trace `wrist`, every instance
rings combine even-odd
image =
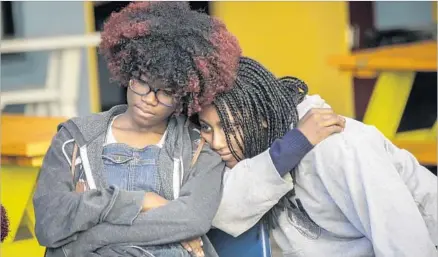
[[[167,204],[168,200],[153,192],[146,192],[144,196],[142,207],[142,212],[145,212],[150,210],[164,205]]]

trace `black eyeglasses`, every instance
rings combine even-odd
[[[129,89],[132,91],[136,94],[142,96],[147,96],[151,91],[154,92],[156,98],[159,103],[167,107],[173,107],[174,105],[174,99],[173,97],[174,93],[172,90],[166,89],[155,89],[144,83],[137,80],[130,80],[129,85]]]

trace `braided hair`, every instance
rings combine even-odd
[[[241,56],[236,80],[233,89],[225,93],[219,94],[215,99],[213,103],[216,108],[221,121],[226,136],[227,142],[234,157],[239,161],[245,158],[251,158],[261,153],[270,147],[274,140],[281,137],[290,129],[291,125],[295,126],[298,121],[298,114],[296,106],[302,101],[307,92],[307,87],[305,83],[298,79],[293,77],[286,77],[278,79],[270,72],[260,64],[254,60]],[[237,141],[240,152],[245,156],[238,156],[236,151],[231,143],[231,136]],[[230,120],[229,113],[234,119]],[[245,139],[239,142],[239,138]]]
[[[308,91],[307,85],[299,79],[294,77],[285,77],[278,79],[269,71],[258,62],[249,58],[241,57],[236,80],[234,86],[230,91],[217,95],[213,103],[216,109],[225,134],[227,143],[234,157],[239,161],[245,158],[251,158],[267,150],[275,140],[283,136],[292,127],[296,126],[299,119],[297,105],[301,103]],[[283,210],[289,210],[289,217],[298,217],[292,215],[298,208],[302,209],[298,200],[297,207],[290,199],[295,193],[293,188],[289,193],[282,197],[278,203],[265,215],[264,220],[270,228],[278,227],[278,217]],[[243,156],[238,155],[232,144],[233,139]],[[305,212],[296,215],[302,215],[297,219],[309,218]],[[301,227],[311,224],[305,221]],[[294,171],[292,170],[291,174],[294,179]],[[304,229],[305,232],[313,229]]]

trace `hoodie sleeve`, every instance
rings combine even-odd
[[[410,191],[398,172],[399,167],[393,164],[383,142],[379,140],[380,136],[376,129],[364,129],[361,134],[357,133],[354,139],[340,134],[335,136],[318,146],[314,156],[315,170],[326,188],[332,200],[356,229],[362,233],[372,244],[376,257],[399,256],[420,256],[429,257],[436,256],[436,250],[428,231],[425,223]]]
[[[105,222],[98,225],[80,234],[77,240],[65,246],[64,250],[74,255],[71,256],[85,256],[85,254],[110,244],[120,244],[127,243],[147,246],[167,244],[179,242],[206,234],[211,227],[213,219],[219,205],[221,194],[222,179],[224,168],[224,164],[218,155],[207,146],[204,147],[191,173],[194,174],[182,187],[178,198],[161,207],[142,213],[136,218],[131,226],[116,225]]]
[[[301,160],[313,147],[304,135],[298,129],[293,129],[286,133],[281,139],[277,139],[268,150],[252,158],[241,161],[232,169],[225,173],[223,194],[218,211],[213,221],[213,226],[227,233],[236,237],[243,233],[252,227],[288,192],[294,187],[292,181],[287,179],[291,176],[286,174],[298,165]]]
[[[83,193],[78,193],[74,192],[73,180],[70,170],[70,165],[63,153],[63,144],[72,138],[65,128],[61,128],[55,136],[49,149],[45,156],[44,161],[39,176],[36,189],[33,199],[36,218],[36,223],[35,232],[38,240],[41,245],[55,248],[75,240],[78,232],[85,231],[95,226],[100,223],[105,222],[117,224],[130,225],[140,212],[144,194],[142,191],[132,192],[124,191],[114,187],[98,190],[90,190]]]
[[[280,176],[284,177],[283,176],[287,173],[294,169],[305,155],[314,147],[299,129],[292,129],[285,134],[282,138],[277,139],[273,142],[269,151],[270,156],[274,165]]]

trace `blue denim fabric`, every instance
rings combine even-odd
[[[106,246],[98,250],[97,252],[100,256],[123,257],[193,257],[179,244],[170,244],[172,245],[154,246],[143,247],[135,246],[122,246],[124,247],[116,246],[117,247],[110,246]]]
[[[142,191],[160,193],[161,188],[157,162],[160,149],[159,147],[154,145],[141,149],[132,148],[124,144],[110,144],[105,146],[103,151],[104,175],[108,185],[114,185],[124,190],[133,191]]]
[[[157,162],[160,150],[160,147],[154,145],[146,147],[142,149],[136,149],[123,144],[116,143],[107,145],[103,149],[104,176],[108,185],[114,185],[124,190],[133,191],[137,191],[154,192],[161,195],[160,177]],[[138,246],[125,246],[120,249],[124,253],[116,253],[122,256],[162,257],[189,257],[191,256],[179,243],[167,245],[150,247]],[[111,246],[105,249],[100,249],[103,251],[111,251]]]

